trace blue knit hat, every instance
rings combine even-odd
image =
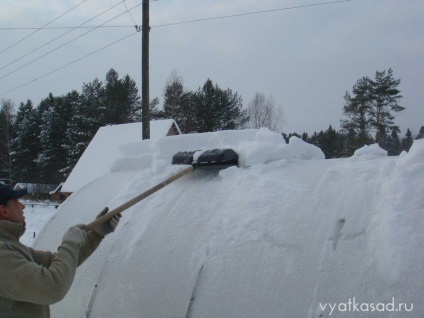
[[[5,204],[11,199],[17,199],[27,194],[27,189],[13,190],[10,186],[2,184],[0,184],[0,205],[4,205]]]

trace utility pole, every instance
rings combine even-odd
[[[143,10],[142,17],[142,139],[150,139],[150,111],[149,107],[150,102],[149,99],[149,34],[150,30],[149,19],[149,0],[143,0],[142,9]]]

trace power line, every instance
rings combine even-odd
[[[51,30],[70,29],[85,29],[98,27],[107,28],[132,28],[135,26],[133,25],[108,25],[110,26],[104,25],[106,26],[74,26],[76,27],[70,26],[61,26],[53,27],[43,28],[43,30]],[[31,30],[38,29],[40,28],[34,27],[0,27],[0,31],[12,31]]]
[[[304,8],[309,7],[328,5],[339,3],[353,1],[351,0],[338,0],[340,1],[325,2],[307,5],[274,9],[253,12],[238,14],[223,16],[208,18],[185,21],[165,24],[153,26],[151,27],[160,27],[176,25],[181,24],[192,23],[213,20],[236,17],[257,14],[279,11]],[[1,94],[0,96],[3,96],[18,89],[30,84],[38,80],[48,76],[66,67],[84,59],[92,55],[126,39],[138,33],[139,29],[137,31],[103,47],[83,56],[49,72],[43,75],[10,90]],[[159,1],[157,0],[150,0],[153,1]],[[129,10],[131,10],[136,7],[134,7]],[[102,25],[97,27],[102,27]],[[138,6],[142,4],[136,5]],[[55,48],[57,49],[61,47]]]
[[[128,9],[128,8],[125,2],[127,0],[123,0],[122,2],[124,5],[127,11],[127,12],[129,15],[131,19],[135,26],[137,26],[137,23],[135,22],[131,13]]]
[[[134,26],[135,25],[130,25],[126,26],[126,25],[104,26],[87,26],[83,27],[82,24],[78,26],[64,26],[48,27],[46,26],[50,24],[59,18],[59,17],[44,26],[40,28],[41,27],[0,27],[0,31],[12,31],[31,30],[35,30],[39,31],[44,30],[70,29],[94,28],[96,27],[109,28],[133,28]],[[131,8],[129,10],[125,2],[127,0],[120,1],[117,5],[121,4],[123,2],[125,6],[128,13],[130,14],[132,22],[136,25],[136,23],[133,18],[130,12]],[[158,0],[151,0],[148,2],[156,2],[160,0]],[[84,0],[83,2],[87,1],[88,0]]]
[[[37,61],[50,54],[54,52],[72,42],[92,32],[98,28],[97,26],[96,28],[95,28],[84,33],[83,34],[76,37],[53,49],[49,51],[35,59],[8,73],[0,77],[0,79],[2,79],[20,70],[36,61]],[[105,22],[102,25],[110,22],[126,13],[127,12],[124,12]],[[139,3],[139,4],[131,8],[131,10],[141,5],[143,3]]]
[[[306,5],[294,6],[292,7],[278,8],[266,10],[250,12],[230,15],[213,17],[209,18],[196,19],[192,20],[177,22],[170,23],[151,26],[152,28],[157,27],[161,27],[192,23],[208,21],[222,19],[238,17],[252,15],[268,13],[289,10],[298,9],[310,7],[314,7],[334,4],[352,1],[353,0],[337,0],[339,1],[324,2]]]
[[[328,5],[346,2],[353,1],[351,0],[341,0],[337,1],[334,1],[317,3],[313,4],[281,8],[270,9],[268,10],[256,11],[244,13],[206,18],[175,22],[150,26],[153,27],[160,27],[176,25],[181,24],[186,24],[207,21],[221,19],[238,17],[250,15],[269,13],[273,12],[313,7]],[[70,29],[96,28],[133,28],[134,25],[102,25],[98,26],[79,26],[75,27],[69,26],[60,26],[56,27],[42,28],[45,30]],[[25,30],[38,29],[34,27],[0,27],[0,31],[8,31]],[[160,0],[152,0],[148,2],[158,1]],[[131,20],[135,23],[133,19]]]
[[[18,44],[22,42],[36,33],[45,28],[52,23],[65,15],[75,9],[86,1],[87,0],[83,0],[83,1],[73,7],[67,11],[57,17],[40,28],[36,28],[36,30],[22,39],[12,45],[11,45],[2,51],[1,50],[0,55]]]
[[[107,45],[90,53],[83,56],[66,64],[47,73],[23,84],[10,90],[0,94],[0,96],[3,96],[18,89],[30,84],[34,82],[50,75],[69,66],[86,58],[98,52],[118,43],[138,33],[137,31],[126,36]]]
[[[28,53],[23,55],[16,59],[1,67],[0,66],[0,70],[1,70],[15,63],[20,60],[37,51],[51,43],[59,39],[69,33],[89,22],[102,15],[113,9],[122,3],[118,1],[118,3],[102,12],[93,17],[68,31],[49,41],[33,50]],[[84,33],[87,34],[97,28],[95,26],[91,31]]]

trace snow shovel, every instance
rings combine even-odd
[[[212,149],[214,150],[183,152],[179,152],[174,155],[172,159],[172,164],[176,164],[189,165],[189,166],[172,176],[135,197],[86,225],[85,230],[89,231],[93,229],[97,226],[105,222],[115,215],[118,214],[131,207],[140,201],[166,186],[192,171],[198,168],[217,169],[222,169],[231,166],[238,166],[238,155],[233,149]]]

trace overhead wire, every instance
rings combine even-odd
[[[0,79],[2,79],[16,72],[33,63],[41,59],[54,52],[72,42],[90,33],[99,28],[99,26],[98,26],[74,38],[55,48],[49,51],[35,59],[34,59],[14,70],[0,77]],[[103,23],[102,25],[110,22],[127,13],[125,11],[117,16]],[[131,8],[131,10],[141,5],[143,3],[140,3]]]
[[[51,27],[43,28],[43,30],[51,30],[70,29],[82,29],[93,28],[97,26],[57,26],[55,27]],[[0,27],[0,31],[12,31],[31,30],[38,29],[40,28],[34,27]],[[108,25],[110,26],[105,25],[100,27],[105,28],[132,28],[135,26],[133,25]]]
[[[255,11],[244,13],[230,15],[220,16],[208,18],[196,19],[184,21],[174,22],[156,25],[152,25],[151,27],[160,27],[171,26],[181,24],[186,24],[207,21],[229,18],[259,14],[269,13],[274,12],[288,10],[298,9],[310,7],[314,7],[334,4],[353,1],[351,0],[340,0],[334,1],[323,2],[312,4],[302,5],[290,7],[280,8],[276,8],[267,10]],[[75,27],[69,26],[59,26],[55,27],[43,28],[46,30],[67,29],[88,28],[96,28],[94,27],[103,28],[131,28],[135,25],[101,25],[99,26],[79,26]],[[22,30],[33,29],[37,29],[33,27],[0,27],[0,31]],[[152,0],[148,2],[159,1],[157,0]],[[136,22],[131,18],[134,23]]]
[[[36,28],[35,31],[25,37],[13,44],[6,48],[0,52],[0,55],[17,45],[41,30],[46,28],[49,25],[57,20],[75,9],[85,2],[87,1],[85,0],[83,0],[83,1],[73,7],[57,17],[43,26],[39,28]]]
[[[122,2],[124,5],[127,11],[127,12],[129,15],[131,19],[135,26],[137,26],[137,24],[133,18],[133,17],[131,13],[128,9],[126,2],[125,1],[127,0],[123,0]]]
[[[108,12],[121,4],[122,3],[121,1],[116,4],[93,17],[88,20],[58,36],[42,45],[31,51],[10,62],[7,64],[0,67],[0,71],[1,70],[15,63],[28,56],[44,47],[57,40],[61,38],[78,28],[91,21]],[[89,31],[80,36],[83,36],[91,32],[100,27],[99,25],[98,27],[94,27]],[[72,42],[74,40],[80,38],[78,37],[64,44],[65,45]],[[5,77],[9,75],[14,73],[16,71],[13,71],[10,73],[5,75],[4,77]],[[24,67],[32,63],[34,61],[32,61],[22,67]],[[110,20],[105,23],[112,21]],[[3,78],[3,77],[0,77],[0,79]],[[128,9],[127,7],[127,11],[128,13]],[[16,70],[20,70],[20,68]],[[141,5],[140,3],[138,6]],[[34,60],[35,61],[39,59]]]
[[[340,3],[352,1],[353,0],[336,0],[338,1],[333,1],[317,3],[313,4],[290,7],[258,11],[245,13],[222,16],[209,18],[198,19],[164,24],[153,26],[151,26],[152,28],[163,27],[181,24],[194,23],[206,21],[214,20],[237,17],[258,14],[280,11],[312,7],[335,4]],[[81,57],[68,63],[45,74],[10,90],[0,94],[1,97],[7,94],[45,77],[54,73],[66,67],[84,59],[94,54],[118,43],[138,33],[139,29],[137,31],[132,33],[105,46]],[[112,21],[110,20],[97,27],[102,27],[106,23]],[[136,7],[133,7],[129,10],[131,10]],[[153,1],[159,1],[157,0],[150,0]],[[143,3],[140,3],[137,7]],[[125,14],[126,12],[122,13]],[[118,15],[121,16],[122,14]]]
[[[79,58],[72,61],[53,70],[45,74],[12,89],[1,94],[0,95],[1,96],[5,95],[25,86],[50,75],[73,64],[90,56],[96,53],[116,44],[138,33],[137,31],[134,32],[107,45],[96,50]]]
[[[305,8],[310,7],[314,7],[334,4],[351,1],[353,0],[336,0],[338,1],[333,1],[317,3],[313,4],[294,6],[292,7],[278,8],[266,10],[235,14],[208,18],[197,19],[177,22],[163,24],[151,26],[152,27],[160,27],[171,26],[175,25],[192,23],[199,22],[209,21],[221,19],[231,18],[251,15],[269,13],[273,12],[289,10]]]

